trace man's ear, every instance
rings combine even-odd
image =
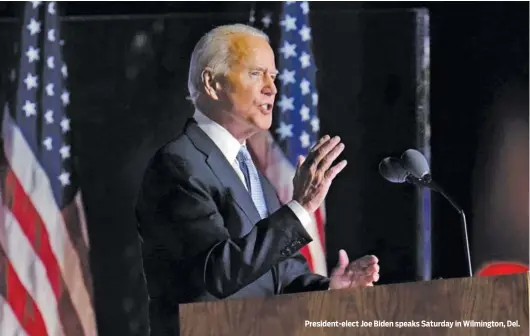
[[[214,100],[218,100],[219,99],[218,92],[219,88],[220,90],[220,83],[215,77],[211,68],[207,68],[202,71],[201,75],[201,79],[204,86],[205,94],[207,95]]]

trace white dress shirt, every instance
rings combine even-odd
[[[194,118],[197,122],[199,127],[203,130],[216,145],[232,166],[240,178],[244,186],[248,190],[243,173],[238,165],[236,158],[241,148],[242,144],[227,130],[219,124],[209,118],[198,110],[195,110]],[[308,212],[296,201],[292,200],[287,204],[303,225],[306,229],[312,220]]]

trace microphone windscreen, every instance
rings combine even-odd
[[[401,158],[401,162],[404,168],[409,172],[415,177],[421,179],[426,175],[430,174],[430,169],[427,161],[423,154],[418,151],[414,149],[409,149],[404,152]]]
[[[387,157],[380,162],[379,167],[379,172],[384,178],[390,182],[395,183],[404,183],[406,180],[408,174],[400,163],[398,159],[390,157]]]

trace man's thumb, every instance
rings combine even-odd
[[[345,250],[342,249],[338,251],[340,252],[339,253],[338,268],[343,269],[344,269],[348,266],[349,262],[349,259],[347,254]]]

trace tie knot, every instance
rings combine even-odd
[[[238,161],[244,163],[252,162],[252,159],[250,154],[246,147],[246,146],[243,145],[238,153],[237,158]]]

